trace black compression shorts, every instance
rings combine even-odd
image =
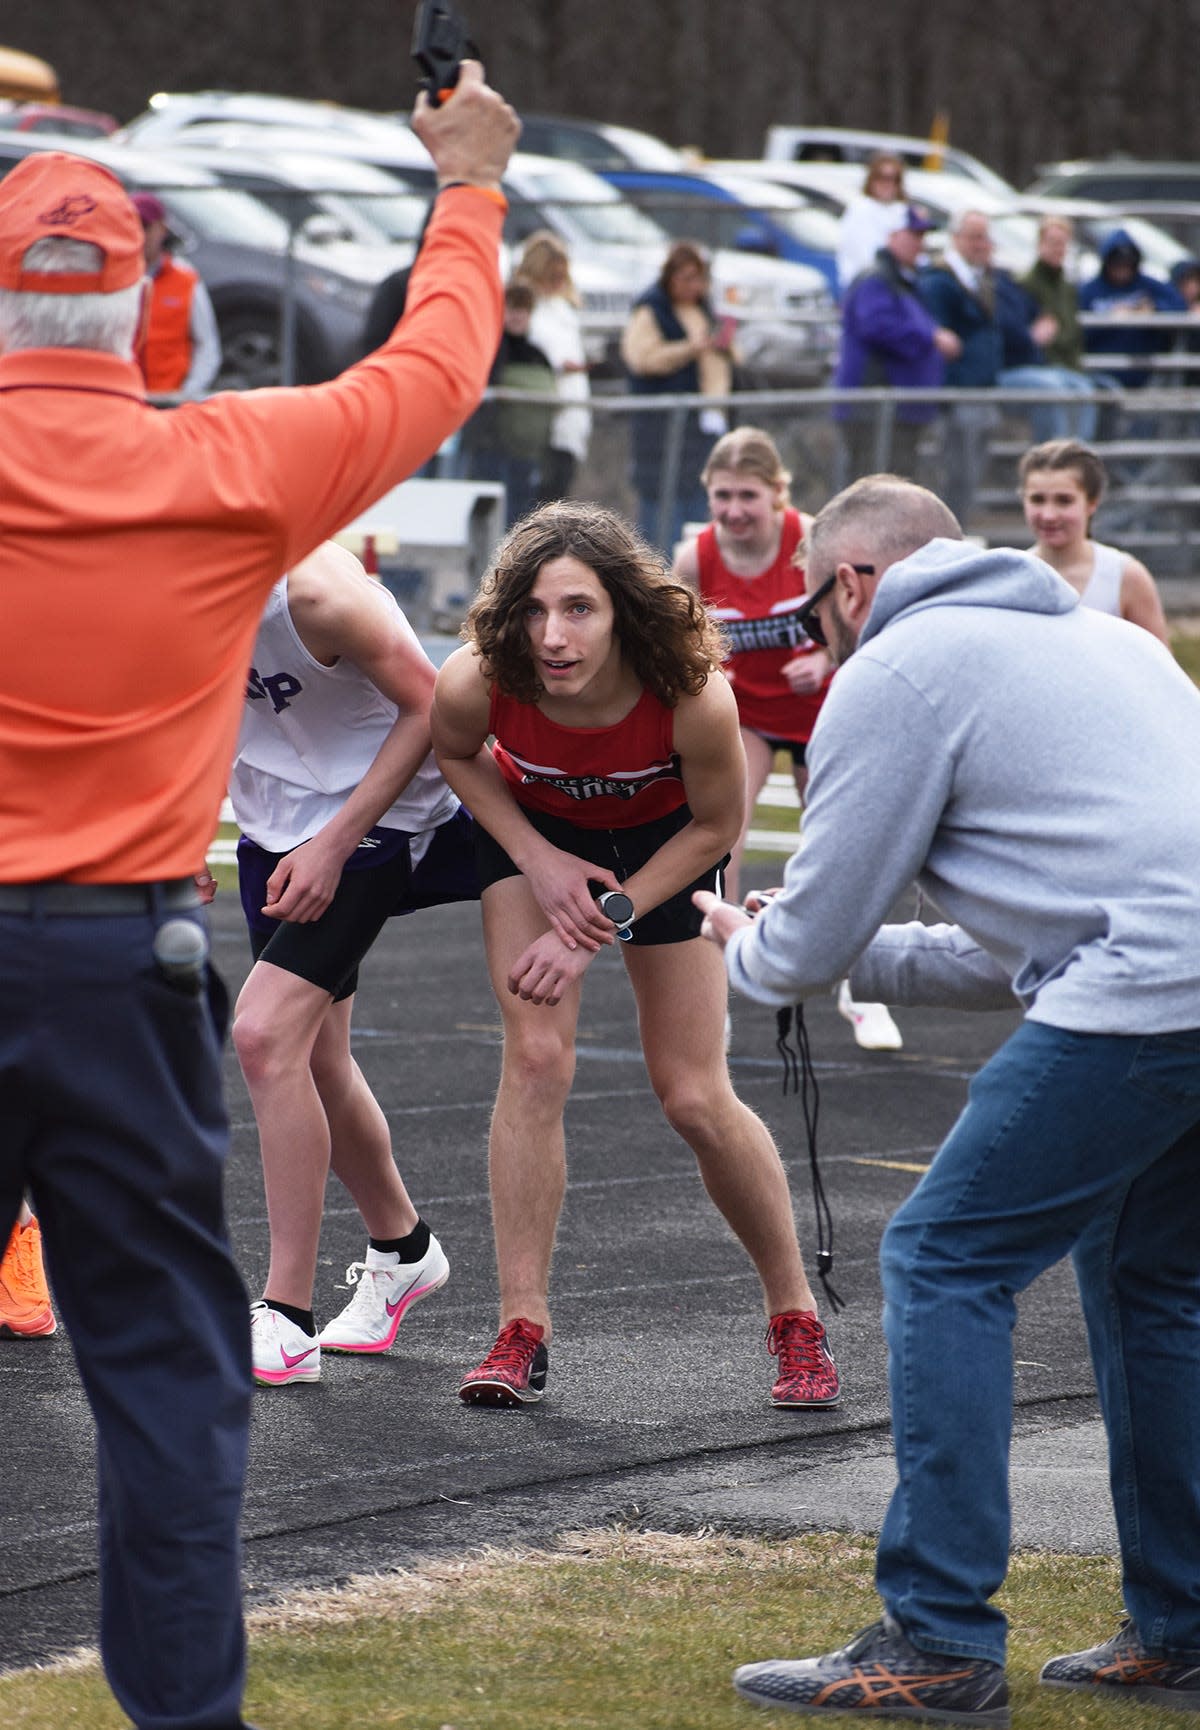
[[[407,837],[395,832],[372,831],[372,835],[386,834],[381,862],[344,870],[331,904],[317,920],[302,924],[273,920],[259,912],[265,900],[265,883],[284,855],[270,853],[242,837],[238,847],[240,885],[253,954],[329,992],[335,1001],[342,1001],[357,990],[358,967],[390,917],[434,905],[478,898],[479,889],[474,870],[473,823],[463,808],[438,828],[417,868],[412,868]]]

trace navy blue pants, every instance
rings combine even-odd
[[[48,915],[0,913],[0,1241],[5,1241],[27,1187],[42,1226],[51,1283],[97,1426],[102,1655],[111,1688],[138,1730],[228,1730],[239,1725],[245,1661],[240,1582],[239,1524],[251,1398],[247,1295],[231,1258],[222,1206],[222,1176],[229,1140],[220,1076],[221,1036],[207,994],[169,984],[151,955],[155,929],[165,915]]]

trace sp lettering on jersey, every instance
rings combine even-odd
[[[280,714],[303,689],[302,682],[293,675],[285,672],[273,674],[261,674],[252,666],[249,673],[246,695],[247,700],[270,700],[274,714]]]

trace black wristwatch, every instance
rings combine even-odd
[[[597,896],[597,905],[616,927],[618,937],[622,940],[631,940],[632,934],[631,928],[635,918],[634,904],[629,896],[622,891],[605,891]]]

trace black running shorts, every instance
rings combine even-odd
[[[524,814],[536,830],[555,846],[589,862],[607,866],[623,883],[693,818],[687,805],[663,817],[638,825],[617,829],[584,828],[568,820],[523,807]],[[646,946],[687,941],[700,935],[701,916],[690,900],[694,891],[703,889],[719,893],[721,872],[728,863],[728,854],[690,884],[633,922],[631,943]],[[520,875],[519,869],[497,842],[477,823],[475,827],[476,862],[481,892],[502,879]]]

